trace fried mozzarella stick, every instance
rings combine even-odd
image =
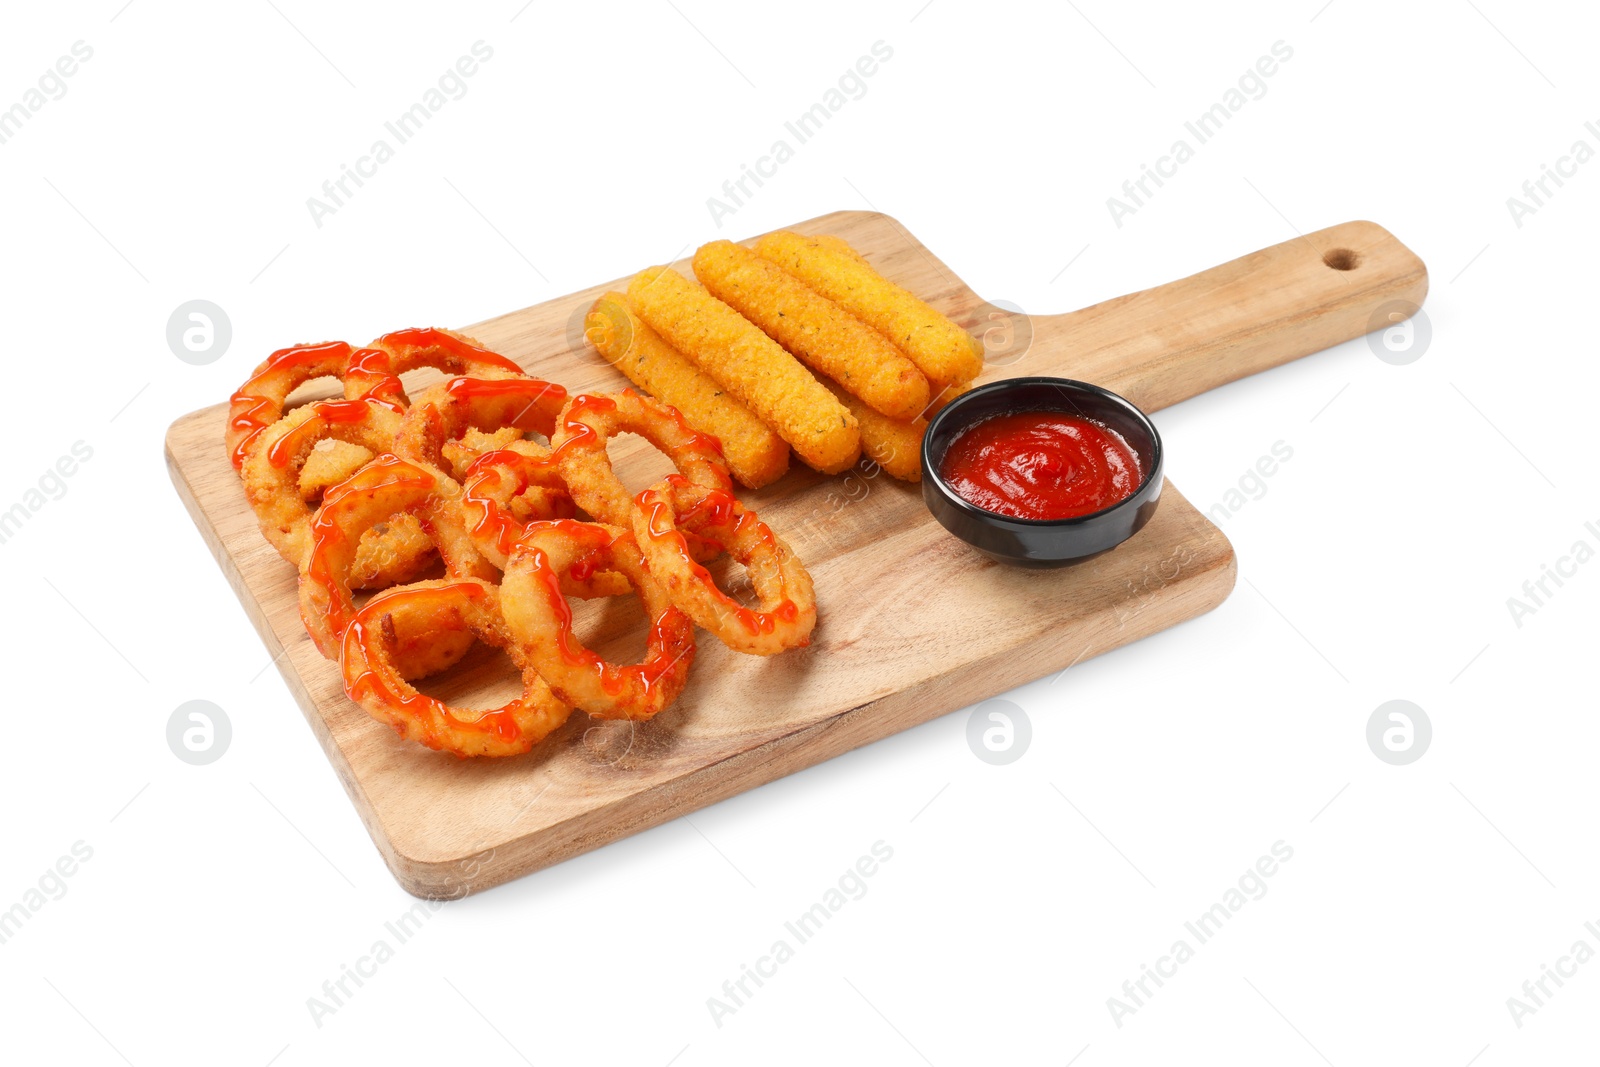
[[[928,382],[916,365],[895,347],[886,337],[770,260],[727,240],[718,240],[700,247],[693,258],[694,273],[711,294],[735,309],[810,368],[829,377],[876,412],[893,419],[909,420],[921,412],[929,400]]]
[[[906,290],[882,277],[858,254],[839,250],[840,239],[807,238],[785,230],[761,237],[756,246],[757,253],[775,263],[885,335],[909,357],[934,385],[963,384],[975,378],[982,369],[983,346],[955,323]]]
[[[762,331],[696,283],[668,267],[653,267],[639,273],[630,283],[627,296],[632,309],[672,347],[692,359],[700,369],[736,397],[792,447],[805,463],[826,474],[838,473],[853,465],[860,452],[859,424],[854,416],[798,361]]]
[[[821,248],[833,251],[866,265],[869,261],[841,238],[830,234],[820,234],[811,239]]]
[[[972,389],[974,385],[970,383],[960,385],[934,386],[932,390],[932,396],[929,403],[921,413],[925,419],[931,420],[946,405]]]
[[[920,448],[927,421],[920,417],[909,420],[891,419],[876,411],[832,382],[824,381],[859,422],[862,453],[896,479],[915,482],[921,479]]]
[[[754,490],[773,482],[788,470],[789,446],[746,407],[695,366],[693,362],[666,343],[648,324],[633,312],[623,294],[610,291],[596,301],[585,319],[585,336],[601,355],[647,394],[679,410],[694,428],[714,436],[721,442],[725,458],[736,480]]]

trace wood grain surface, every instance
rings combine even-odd
[[[532,753],[513,759],[465,761],[400,740],[343,695],[337,667],[317,654],[298,619],[295,570],[263,540],[222,444],[225,403],[180,418],[168,431],[166,455],[175,485],[290,687],[390,869],[408,892],[431,898],[456,898],[513,879],[1051,673],[1208,611],[1226,598],[1234,583],[1234,554],[1225,537],[1168,484],[1153,522],[1120,548],[1069,569],[1031,572],[999,566],[947,534],[925,512],[918,488],[862,469],[829,479],[800,468],[761,492],[740,492],[806,561],[815,579],[821,617],[810,648],[767,659],[734,654],[703,632],[690,682],[677,704],[649,723],[600,723],[580,713]],[[1096,381],[1152,410],[1367,332],[1421,304],[1428,278],[1420,259],[1372,223],[1350,223],[1296,239],[1177,282],[1064,315],[1029,316],[987,305],[893,219],[876,213],[840,212],[791,227],[798,232],[842,235],[886,275],[985,337],[989,362],[981,381],[1025,374],[1056,374]],[[624,278],[467,328],[480,341],[573,392],[614,390],[628,383],[581,342],[581,312],[607,288],[626,288]],[[424,690],[470,707],[494,707],[516,689],[508,661],[482,648]],[[631,598],[579,606],[579,633],[602,652],[621,659],[642,651],[643,616]],[[660,458],[631,437],[613,445],[617,469],[630,488],[641,488],[665,469]],[[408,387],[437,376],[427,371],[407,377]]]

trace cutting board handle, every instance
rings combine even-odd
[[[1050,374],[1090,381],[1122,394],[1148,412],[1160,409],[1224,384],[1403,321],[1419,309],[1428,291],[1428,271],[1420,258],[1380,225],[1356,220],[1328,228],[1262,250],[1183,279],[1066,314],[1032,317],[1032,338],[1024,353],[1004,367],[1004,375]]]

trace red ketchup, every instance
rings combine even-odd
[[[1064,519],[1089,514],[1111,506],[1133,495],[1144,478],[1140,457],[1119,432],[1100,422],[1068,413],[1053,411],[1022,411],[991,416],[966,429],[949,445],[940,467],[940,475],[956,494],[975,506],[1007,516],[1032,520]]]

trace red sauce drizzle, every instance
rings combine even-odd
[[[250,445],[259,434],[281,415],[281,407],[271,398],[236,394],[232,399],[230,410],[230,424],[235,430],[244,431],[244,435],[235,446],[231,456],[232,465],[236,470],[241,468]]]
[[[533,378],[485,379],[469,377],[458,377],[451,380],[446,387],[447,393],[459,400],[478,398],[526,398],[531,402],[548,398],[557,402],[565,400],[566,390],[559,385]]]
[[[266,360],[261,371],[245,388],[255,384],[270,373],[315,363],[329,357],[348,359],[353,347],[341,340],[308,345],[296,346],[275,351]]]
[[[405,693],[391,681],[398,680],[386,658],[374,656],[372,642],[382,643],[381,629],[367,630],[367,614],[365,610],[350,623],[345,633],[345,645],[358,645],[366,651],[365,661],[369,664],[378,663],[377,669],[369,666],[346,685],[346,692],[353,699],[370,696],[387,705],[402,709],[415,718],[423,732],[423,743],[434,749],[441,748],[441,738],[429,717],[436,712],[455,727],[492,734],[501,741],[512,742],[522,735],[514,714],[516,704],[484,713],[474,721],[457,718],[451,707],[408,686]],[[478,602],[486,595],[484,589],[472,582],[461,585],[393,593],[386,596],[383,607],[393,607],[406,602],[459,594]],[[403,736],[406,728],[400,723],[394,729]]]
[[[551,607],[556,616],[557,646],[564,660],[575,667],[585,667],[593,673],[604,691],[613,697],[621,693],[630,677],[637,680],[645,694],[649,693],[686,654],[684,640],[668,641],[669,623],[675,628],[680,627],[682,613],[675,607],[670,607],[652,622],[647,642],[656,650],[638,665],[620,666],[609,663],[574,639],[571,607],[561,589],[559,576],[545,551],[535,548],[529,557],[535,576],[542,584]],[[576,571],[578,564],[605,558],[614,543],[599,527],[560,518],[535,525],[556,529],[584,550],[584,555],[569,572]]]
[[[670,405],[662,404],[668,415],[679,429],[690,439],[687,447],[705,452],[719,458],[723,456],[723,448],[719,438],[714,435],[699,431],[689,424],[679,409]],[[633,389],[624,389],[624,395],[637,396]]]
[[[468,519],[472,524],[471,532],[475,538],[491,539],[501,553],[508,555],[524,531],[524,524],[515,519],[500,502],[516,497],[532,486],[536,472],[550,468],[549,462],[507,450],[484,453],[476,459],[466,472],[463,505],[468,509]],[[508,471],[514,478],[509,492],[504,492]]]
[[[580,557],[571,564],[568,569],[568,574],[575,582],[586,583],[591,580],[602,562],[599,552],[591,552]]]
[[[590,412],[610,412],[616,410],[617,404],[608,397],[583,394],[573,399],[567,410],[563,423],[566,438],[554,452],[552,458],[558,456],[569,448],[591,448],[598,440],[598,435],[594,429],[580,419],[581,415]]]
[[[476,513],[471,532],[474,538],[492,540],[502,553],[509,553],[514,537],[514,523],[499,506],[496,499],[485,494],[497,490],[505,480],[499,469],[487,468],[475,473],[469,471],[469,483],[463,495],[463,504]],[[501,455],[501,453],[491,453],[487,455]]]
[[[370,383],[365,391],[359,395],[359,399],[382,403],[399,413],[403,413],[406,399],[401,379],[393,373],[391,357],[387,351],[374,348],[364,348],[354,352],[346,365],[346,375],[363,384]]]
[[[346,627],[350,601],[347,589],[337,586],[329,557],[333,549],[347,546],[349,542],[337,519],[343,502],[354,495],[393,486],[399,488],[433,488],[437,481],[432,475],[392,455],[385,454],[370,462],[354,477],[329,490],[311,523],[312,543],[311,555],[307,563],[307,578],[328,591],[328,622],[333,633],[340,633]]]
[[[697,501],[685,510],[679,517],[679,522],[690,522],[702,516],[706,523],[714,527],[725,527],[731,524],[736,502],[731,492],[719,490],[709,490]],[[746,517],[751,513],[745,512]]]
[[[710,595],[752,635],[773,633],[778,621],[791,622],[798,618],[798,606],[789,598],[785,598],[770,611],[765,612],[745,607],[729,596],[719,587],[707,569],[693,558],[684,533],[677,528],[670,505],[652,490],[646,490],[635,499],[639,506],[648,508],[647,534],[654,542],[663,542],[677,554],[683,564]],[[774,554],[777,548],[775,537],[753,512],[743,511],[736,522],[731,521],[737,502],[731,493],[720,490],[708,490],[678,518],[681,522],[703,513],[711,525],[719,527],[733,526],[732,537],[714,540],[725,546],[757,526],[756,534]],[[665,480],[670,487],[676,489],[692,484],[681,475],[669,475]]]
[[[231,460],[235,469],[240,469],[250,443],[263,430],[282,416],[282,402],[260,391],[276,383],[271,380],[283,371],[318,363],[327,358],[345,359],[351,352],[351,346],[342,340],[275,350],[264,362],[260,370],[233,395],[230,406],[230,424],[234,430],[244,431],[244,435],[233,451]]]
[[[434,328],[409,328],[391,332],[378,339],[374,344],[399,349],[431,349],[462,360],[472,361],[521,374],[521,367],[506,357],[466,342]]]
[[[366,420],[370,408],[365,400],[328,400],[312,405],[312,417],[274,443],[268,453],[269,462],[276,468],[285,468],[303,445],[305,436],[321,434],[329,426],[337,424],[355,424]]]
[[[572,626],[573,618],[571,608],[561,590],[559,577],[545,552],[539,549],[534,549],[530,560],[536,577],[544,586],[549,603],[556,615],[557,629],[557,644],[561,654],[568,663],[577,666],[588,666],[603,674],[603,664],[598,655],[575,641]]]

